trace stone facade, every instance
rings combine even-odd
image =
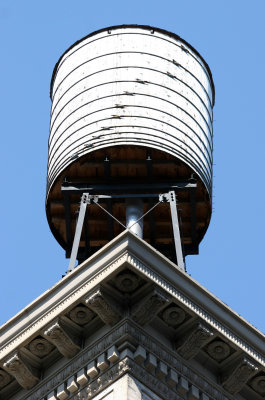
[[[265,399],[265,338],[262,334],[148,244],[127,230],[69,274],[1,328],[0,365],[0,400],[52,400],[56,399],[135,400],[167,400],[171,399],[204,400]]]

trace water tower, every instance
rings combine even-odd
[[[99,30],[78,41],[62,55],[55,67],[51,83],[51,98],[52,102],[49,149],[46,208],[49,225],[55,237],[65,250],[67,258],[72,254],[69,270],[73,269],[75,258],[82,261],[128,227],[184,269],[183,259],[187,254],[198,254],[198,246],[208,228],[212,207],[212,110],[214,103],[214,85],[209,67],[197,51],[180,37],[167,31],[148,26],[132,25],[122,25]]]
[[[91,34],[66,51],[56,66],[51,84],[52,109],[47,188],[47,217],[53,233],[70,258],[69,273],[0,328],[0,399],[11,400],[144,400],[260,400],[265,398],[265,336],[185,272],[185,255],[196,253],[208,226],[211,214],[212,164],[212,110],[214,99],[214,88],[208,66],[194,49],[176,35],[152,27],[127,25],[108,28]],[[84,262],[75,269],[76,260]]]

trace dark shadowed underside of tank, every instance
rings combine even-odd
[[[80,203],[80,193],[72,191],[62,191],[61,186],[69,187],[73,184],[82,184],[86,187],[90,187],[89,194],[107,194],[112,193],[115,186],[115,194],[124,193],[124,187],[138,183],[138,190],[133,189],[133,193],[160,193],[167,192],[166,185],[170,186],[176,183],[197,182],[197,189],[193,190],[182,189],[176,190],[182,240],[185,255],[198,253],[198,243],[202,240],[207,229],[211,215],[211,201],[204,185],[192,169],[176,158],[161,151],[138,146],[117,146],[96,151],[82,157],[74,162],[59,176],[49,192],[46,205],[47,217],[53,234],[69,256],[74,235],[77,215]],[[118,235],[124,228],[112,219],[94,203],[87,208],[85,224],[81,239],[78,259],[82,260],[92,254],[114,237]],[[174,261],[174,249],[170,209],[167,203],[161,203],[149,214],[144,219],[144,227],[143,238]],[[111,203],[108,199],[99,203],[125,225],[125,204],[124,199],[114,199]],[[155,197],[144,202],[144,213],[153,206],[159,199]],[[196,210],[192,212],[195,202]],[[147,186],[152,184],[152,190]]]

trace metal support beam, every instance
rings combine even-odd
[[[149,237],[150,243],[153,247],[155,244],[155,228],[154,217],[154,213],[152,210],[149,214]],[[149,198],[148,201],[149,209],[150,209],[154,206],[154,202],[152,198]]]
[[[89,200],[88,193],[83,193],[81,200],[79,213],[77,223],[74,240],[72,249],[71,254],[69,265],[67,272],[68,273],[72,271],[75,267],[75,264],[77,256],[80,240],[85,216],[87,203]]]
[[[143,184],[123,184],[108,184],[110,183],[102,184],[95,184],[79,183],[63,182],[61,188],[62,192],[66,191],[70,193],[96,192],[98,194],[107,193],[120,192],[122,187],[123,193],[131,193],[135,191],[143,191],[147,192],[152,191],[164,192],[166,190],[179,190],[184,191],[189,190],[197,187],[197,183],[186,181],[181,182],[174,182]]]
[[[179,226],[177,211],[177,207],[176,196],[174,191],[170,191],[169,194],[169,198],[171,214],[173,230],[175,246],[176,251],[177,263],[180,268],[184,270],[185,270],[182,249],[180,233]]]
[[[108,236],[109,240],[112,240],[114,236],[114,222],[113,217],[112,219],[110,215],[107,216],[108,222]],[[113,213],[112,208],[112,199],[108,199],[106,200],[107,204],[107,209],[110,214],[112,214]]]
[[[126,225],[127,229],[131,230],[133,233],[142,238],[143,236],[143,203],[142,199],[138,198],[134,199],[126,199]]]
[[[181,241],[179,225],[177,211],[177,207],[176,196],[174,191],[170,191],[169,193],[161,195],[161,199],[166,199],[170,204],[172,223],[174,239],[176,253],[177,263],[178,266],[185,271],[184,261],[183,257]]]
[[[192,243],[193,245],[197,245],[197,233],[196,226],[197,222],[196,209],[196,188],[192,188],[190,192],[191,212],[191,233]]]
[[[85,251],[84,253],[86,259],[89,256],[90,252],[90,234],[89,223],[88,214],[88,210],[86,210],[84,220],[84,227],[85,245]]]
[[[72,241],[71,221],[70,199],[70,192],[69,194],[66,190],[63,194],[63,200],[65,211],[65,220],[66,236],[67,246],[70,246]]]
[[[150,243],[153,247],[155,243],[155,228],[154,217],[154,213],[152,210],[149,214],[149,237]],[[149,152],[147,152],[146,157],[146,166],[148,182],[153,182],[153,161],[151,156]],[[149,197],[148,200],[148,204],[150,210],[153,207],[154,203],[153,199]]]

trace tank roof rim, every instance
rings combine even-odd
[[[181,41],[191,49],[196,55],[200,57],[200,58],[204,64],[209,75],[211,85],[212,89],[213,101],[213,107],[215,103],[215,88],[211,70],[208,64],[198,51],[188,42],[178,35],[165,29],[159,28],[152,26],[148,25],[128,24],[123,24],[121,25],[115,25],[103,28],[92,32],[80,39],[75,42],[65,50],[58,60],[54,67],[51,80],[50,87],[50,97],[52,100],[52,91],[55,78],[57,69],[62,59],[70,50],[83,41],[88,38],[105,31],[117,29],[128,28],[138,28],[148,30],[154,30],[160,33],[164,34],[177,40]]]

